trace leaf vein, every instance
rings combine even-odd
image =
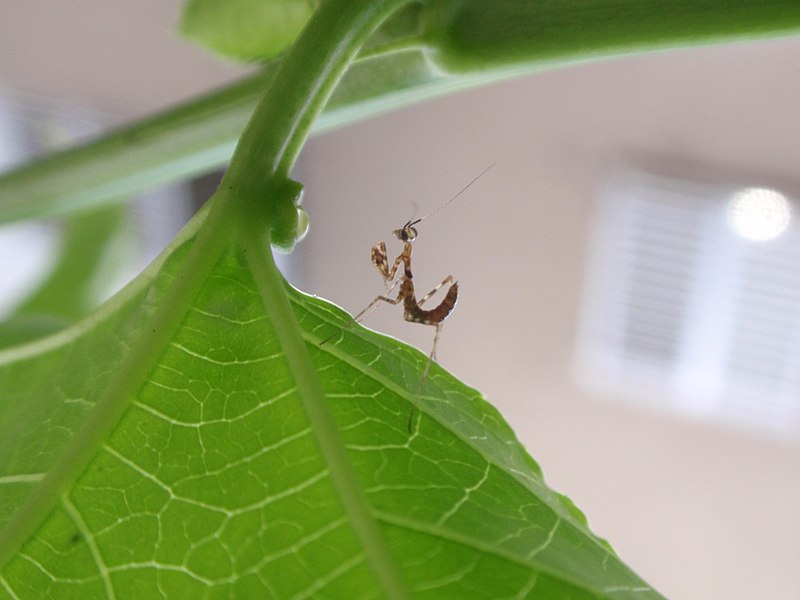
[[[111,600],[115,599],[115,592],[111,580],[109,571],[94,537],[94,536],[79,512],[69,499],[66,493],[61,496],[62,505],[66,512],[75,524],[83,537],[95,562],[97,569],[106,591],[107,597]]]

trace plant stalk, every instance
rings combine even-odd
[[[231,198],[228,208],[237,213],[242,245],[268,314],[282,346],[303,407],[349,523],[364,550],[366,560],[384,597],[396,600],[408,599],[410,594],[362,489],[335,421],[298,323],[286,295],[284,283],[270,256],[268,233],[281,226],[280,215],[288,209],[294,210],[295,196],[281,192],[292,187],[288,175],[301,148],[334,88],[363,45],[380,24],[409,0],[329,0],[321,5],[284,59],[268,92],[258,106],[241,138],[219,189]]]

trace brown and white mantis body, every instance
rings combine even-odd
[[[490,169],[494,166],[494,163],[489,166],[446,202],[431,212],[420,218],[406,222],[401,228],[393,231],[393,235],[403,243],[403,251],[389,264],[385,241],[379,241],[371,250],[371,261],[381,275],[387,287],[386,294],[378,296],[353,318],[349,326],[362,321],[382,302],[394,305],[403,303],[403,318],[407,321],[435,327],[435,334],[432,348],[418,386],[417,396],[426,378],[432,361],[436,360],[436,352],[443,323],[453,310],[458,298],[458,283],[450,274],[421,299],[417,301],[412,271],[412,243],[418,235],[415,225],[442,209],[462,194]],[[443,287],[449,284],[449,288],[439,305],[432,309],[426,310],[421,307]],[[399,284],[399,290],[394,298],[389,296]],[[321,343],[328,341],[330,337]]]

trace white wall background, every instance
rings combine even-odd
[[[571,496],[588,515],[595,531],[611,540],[625,561],[672,600],[800,600],[800,446],[650,412],[590,395],[574,385],[570,371],[591,221],[591,199],[613,168],[645,156],[779,179],[800,180],[800,38],[663,53],[572,66],[415,106],[312,140],[301,164],[313,229],[297,254],[303,287],[355,311],[363,307],[382,287],[368,259],[370,246],[408,219],[417,201],[421,214],[435,207],[493,161],[498,165],[461,199],[422,225],[414,256],[417,285],[430,288],[448,273],[457,276],[462,288],[458,307],[444,329],[439,351],[440,362],[483,391],[498,406],[542,465],[551,484]],[[70,3],[0,0],[0,86],[109,108],[133,117],[212,87],[241,73],[180,42],[170,30],[178,15],[178,1],[130,4],[119,0],[76,0]],[[432,331],[400,321],[399,310],[383,306],[368,324],[429,349]]]

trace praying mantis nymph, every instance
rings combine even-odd
[[[431,212],[417,219],[407,221],[402,227],[393,231],[393,235],[403,243],[403,251],[394,259],[390,268],[385,241],[379,241],[371,250],[371,261],[381,275],[387,287],[386,294],[378,296],[351,320],[350,326],[365,319],[379,303],[383,302],[394,305],[403,303],[403,318],[407,321],[435,327],[435,334],[432,348],[418,386],[418,395],[426,378],[432,361],[436,360],[436,351],[443,323],[455,307],[458,297],[458,283],[450,274],[421,299],[417,300],[411,267],[413,242],[418,236],[416,225],[448,205],[462,194],[495,165],[492,163],[451,198]],[[421,307],[443,287],[449,284],[449,288],[439,305],[432,309],[426,310]],[[390,295],[399,283],[399,291],[393,299]],[[321,342],[322,345],[334,336],[330,336]]]

